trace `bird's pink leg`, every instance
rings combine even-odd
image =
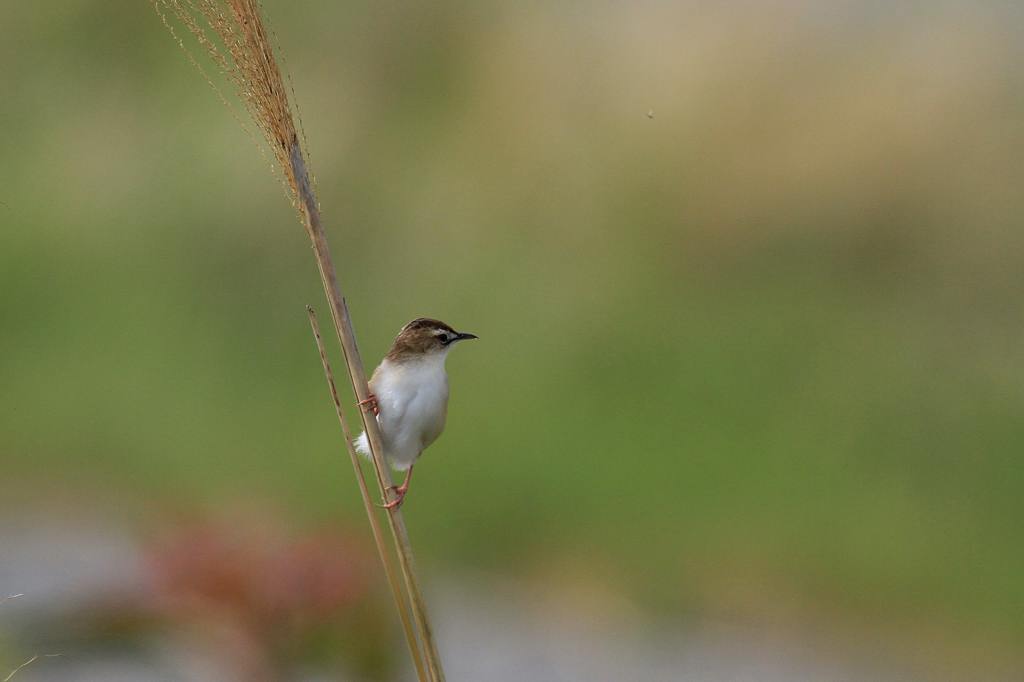
[[[376,395],[371,393],[366,399],[358,402],[358,406],[362,408],[366,406],[370,407],[375,415],[379,415],[380,411],[379,406]]]
[[[384,508],[389,509],[400,507],[404,500],[409,488],[413,467],[410,466],[401,485],[395,486],[391,486],[388,490],[394,490],[397,497],[393,500],[382,505]]]

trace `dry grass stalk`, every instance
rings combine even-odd
[[[29,666],[41,657],[38,655],[33,655],[14,669],[4,678],[3,682],[10,682],[18,672]]]
[[[151,0],[160,17],[196,66],[202,70],[168,20],[167,13],[173,14],[191,33],[233,85],[251,118],[263,134],[279,167],[312,245],[338,337],[343,349],[350,380],[355,396],[361,403],[369,397],[369,390],[346,304],[341,294],[304,156],[295,127],[286,89],[256,0]],[[423,643],[423,653],[431,680],[443,682],[444,676],[414,564],[411,545],[400,509],[392,507],[387,514],[413,617]],[[368,438],[380,494],[386,500],[392,483],[389,470],[384,461],[381,437],[376,420],[369,406],[364,403],[361,416]],[[400,612],[405,608],[404,599],[397,603]],[[417,642],[409,641],[410,647],[418,647]]]
[[[14,669],[4,678],[2,682],[9,682],[21,671],[42,658],[52,658],[59,657],[63,654],[36,654],[29,658]]]
[[[375,543],[380,554],[387,578],[396,603],[406,605],[406,597],[399,582],[391,556],[386,547],[380,524],[353,441],[352,433],[342,407],[333,374],[323,342],[314,308],[307,306],[307,311],[329,390],[342,431],[344,441],[354,469],[364,506],[367,513]],[[414,627],[407,608],[399,608],[400,617],[419,680],[429,679],[425,670],[421,651],[418,645]]]

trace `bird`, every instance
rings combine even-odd
[[[359,405],[372,408],[382,437],[385,459],[392,468],[406,473],[402,484],[391,488],[395,493],[395,499],[382,505],[387,509],[400,508],[408,491],[414,465],[424,450],[440,436],[445,426],[449,394],[449,387],[445,364],[448,353],[458,342],[478,338],[475,334],[457,331],[444,322],[429,318],[417,318],[402,327],[387,354],[373,373],[369,382],[370,396]],[[367,457],[372,457],[365,430],[355,441],[356,450]]]

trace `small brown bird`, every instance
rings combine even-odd
[[[388,508],[400,506],[407,494],[414,464],[425,449],[439,437],[445,426],[449,393],[445,362],[448,353],[458,341],[479,338],[471,333],[457,332],[444,322],[427,318],[418,318],[404,326],[400,331],[387,355],[374,372],[369,383],[378,424],[380,428],[387,462],[395,469],[406,471],[403,484],[393,487],[398,497],[384,506]],[[365,431],[356,441],[357,450],[367,456],[371,455]]]

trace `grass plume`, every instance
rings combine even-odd
[[[340,289],[302,146],[299,139],[288,94],[258,2],[254,0],[151,0],[159,16],[194,64],[230,108],[230,103],[205,72],[169,19],[170,14],[193,36],[232,85],[249,116],[266,141],[312,245],[337,335],[343,350],[349,377],[355,396],[362,406],[360,413],[369,441],[376,478],[382,499],[387,500],[392,483],[389,470],[383,459],[380,431],[370,406],[364,402],[369,397],[369,390],[347,307]],[[415,663],[419,652],[427,664],[416,666],[420,678],[441,682],[444,676],[414,564],[411,545],[400,508],[388,509],[387,517],[406,591],[404,598],[396,591],[396,603],[405,626],[410,619],[415,624],[419,637],[407,626],[405,632]],[[386,572],[390,570],[390,558],[382,542],[377,543]],[[370,507],[368,492],[363,493],[374,530],[374,510]],[[361,476],[358,460],[354,460],[358,481]],[[252,135],[245,123],[239,123]]]

